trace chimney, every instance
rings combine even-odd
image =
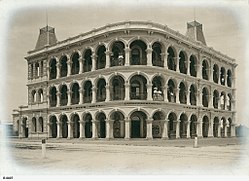
[[[201,24],[195,20],[194,21],[187,23],[187,29],[186,36],[196,41],[200,42],[205,45],[206,45],[206,43],[202,28],[202,24]]]
[[[46,26],[40,29],[40,33],[37,41],[35,49],[39,49],[47,46],[55,44],[57,41],[56,35],[55,34],[55,30],[54,28],[49,26]]]

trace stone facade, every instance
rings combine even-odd
[[[197,27],[188,30],[185,36],[163,25],[150,22],[130,21],[112,24],[105,26],[63,41],[50,43],[29,52],[26,58],[28,65],[28,106],[19,108],[18,112],[13,115],[14,127],[19,137],[40,138],[90,138],[94,139],[103,138],[110,139],[121,138],[125,139],[136,138],[145,138],[149,139],[158,138],[165,139],[203,137],[222,137],[235,136],[236,113],[235,108],[235,69],[237,65],[233,59],[211,48],[207,47],[202,30],[199,36],[194,36],[193,33],[200,32]],[[187,28],[192,28],[196,25],[202,28],[201,24],[193,21]]]

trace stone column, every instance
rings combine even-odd
[[[203,137],[202,132],[202,121],[200,118],[197,123],[197,137],[203,138],[201,137]]]
[[[147,83],[147,99],[148,101],[152,101],[153,100],[152,95],[152,85],[150,81],[148,85]]]
[[[106,64],[105,68],[109,68],[110,66],[110,56],[111,52],[107,50],[105,53],[106,55]]]
[[[187,105],[191,105],[190,102],[190,95],[189,97],[190,91],[188,90],[186,90],[186,100],[187,98],[186,103]]]
[[[162,135],[162,139],[168,139],[168,120],[162,120],[163,124],[163,130]]]
[[[106,121],[106,139],[109,140],[110,138],[110,120],[106,119],[105,123]]]
[[[98,121],[94,120],[92,120],[92,137],[93,139],[97,139],[98,137],[98,131],[97,127]]]
[[[69,90],[67,91],[68,95],[68,99],[67,106],[70,106],[71,104],[71,96],[72,92]]]
[[[95,71],[96,69],[96,60],[97,56],[96,56],[95,52],[93,52],[91,58],[92,56],[92,71]]]
[[[224,137],[227,137],[227,123],[225,123],[224,128]]]
[[[80,75],[83,71],[83,62],[82,61],[83,59],[81,55],[79,58],[79,73]]]
[[[71,63],[70,57],[67,62],[67,77],[71,75],[71,67],[72,61]]]
[[[202,106],[202,90],[201,92],[200,88],[198,88],[197,93],[197,106],[203,107]]]
[[[152,48],[148,48],[146,49],[147,55],[147,66],[152,66],[152,53],[153,49]]]
[[[132,120],[128,119],[123,120],[125,121],[125,139],[129,139],[131,138],[130,135],[131,137],[130,133],[130,129],[131,121]]]
[[[109,138],[112,139],[114,138],[113,131],[113,126],[114,120],[109,120],[110,131],[109,134]]]
[[[176,125],[176,139],[180,138],[180,120],[176,121],[178,120],[174,121]]]
[[[209,129],[208,133],[208,137],[213,137],[213,119],[210,119]]]
[[[60,104],[60,99],[61,93],[59,92],[56,93],[57,98],[56,107],[59,107],[61,103]]]
[[[62,123],[58,121],[57,122],[57,139],[62,138],[62,128],[61,130]]]
[[[166,102],[168,102],[167,95],[167,86],[166,84],[163,88],[163,94],[164,98],[163,96],[164,99],[162,99]]]
[[[208,98],[209,96],[208,104],[208,108],[213,108],[213,100],[212,93],[209,93]]]
[[[179,67],[179,58],[178,53],[176,57],[174,57],[174,58],[176,65],[176,72],[180,73],[178,72],[180,72]]]
[[[72,126],[73,122],[69,121],[67,122],[68,124],[68,135],[67,139],[72,139],[73,137],[73,133]]]
[[[147,130],[146,139],[150,140],[153,139],[152,132],[152,125],[153,119],[149,118],[151,119],[147,119],[146,122],[147,126]]]
[[[60,65],[59,61],[57,61],[56,66],[57,72],[56,79],[60,78]]]
[[[79,90],[79,96],[80,100],[79,98],[79,104],[83,104],[83,89],[81,87]]]
[[[80,123],[80,139],[84,139],[85,137],[85,121],[80,120],[82,121],[78,122]]]
[[[176,102],[176,103],[180,104],[179,95],[179,88],[177,88],[179,87],[175,88]]]
[[[128,48],[125,48],[125,64],[123,65],[127,66],[130,66],[130,50],[131,52],[130,48],[126,47]]]
[[[168,52],[166,50],[166,53],[164,55],[164,67],[168,69],[168,63],[167,65],[168,61]]]
[[[130,84],[129,83],[125,83],[125,101],[130,100],[129,92]]]
[[[94,85],[92,88],[92,103],[96,103],[96,87]]]
[[[107,83],[106,86],[106,98],[105,102],[109,102],[110,100],[110,87]]]
[[[190,135],[190,125],[191,121],[187,121],[187,138],[188,138],[192,137]]]
[[[48,134],[48,138],[51,138],[52,136],[51,125],[52,124],[48,122],[47,125]]]

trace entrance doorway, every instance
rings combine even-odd
[[[146,136],[147,127],[146,126],[146,121],[147,117],[146,114],[140,111],[138,111],[134,112],[131,116],[131,138],[145,138]]]

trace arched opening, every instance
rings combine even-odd
[[[41,61],[40,66],[40,71],[39,69],[40,75],[41,76],[43,76],[43,70],[44,68],[43,61]]]
[[[227,71],[227,86],[230,87],[232,86],[232,73],[230,69]]]
[[[227,125],[228,123],[227,128],[227,136],[230,137],[231,137],[231,133],[232,123],[232,119],[230,118],[228,118]]]
[[[49,76],[50,80],[55,79],[56,79],[57,74],[57,70],[56,59],[54,58],[50,60],[50,66],[49,71],[50,69]]]
[[[92,67],[92,51],[89,49],[88,48],[85,52],[83,62],[83,72],[87,72],[91,71]]]
[[[111,81],[110,89],[111,87],[110,92],[111,96],[110,96],[112,100],[124,100],[125,95],[125,91],[124,80],[121,76],[114,76]]]
[[[57,97],[56,92],[57,94],[56,87],[51,87],[49,92],[50,102],[50,107],[55,107],[57,103]]]
[[[220,81],[221,85],[225,85],[226,79],[225,80],[226,71],[224,67],[221,67],[220,74]]]
[[[191,138],[195,138],[197,135],[197,116],[196,115],[192,115],[190,119],[190,134]]]
[[[209,99],[209,93],[207,88],[205,86],[202,90],[202,104],[204,107],[208,107]]]
[[[73,134],[73,138],[79,138],[80,134],[80,122],[79,124],[80,119],[78,115],[79,114],[76,114],[72,115],[71,121],[73,122],[72,127]]]
[[[99,113],[96,117],[97,120],[99,124],[98,125],[98,137],[101,138],[105,138],[106,136],[106,118],[105,114],[101,112],[102,113]]]
[[[153,66],[165,67],[164,66],[164,61],[161,55],[162,53],[162,47],[160,43],[159,42],[155,42],[152,46],[153,51],[152,52],[152,62]]]
[[[85,137],[88,138],[92,138],[92,117],[90,113],[88,113],[84,116],[85,126]]]
[[[80,98],[79,91],[79,87],[78,83],[74,83],[72,86],[72,91],[71,89],[72,95],[71,93],[72,97],[71,100],[72,104],[79,104],[79,96]]]
[[[203,60],[202,65],[202,78],[206,80],[209,80],[209,67],[208,69],[209,66],[207,60]]]
[[[66,77],[68,72],[67,63],[68,59],[67,61],[67,56],[62,56],[62,58],[60,60],[60,77]]]
[[[196,106],[197,105],[196,101],[197,103],[196,97],[197,93],[197,89],[195,85],[192,84],[190,87],[190,93],[189,97],[190,99],[190,103],[191,105],[195,105]]]
[[[145,138],[146,136],[147,127],[146,122],[147,117],[145,113],[141,111],[137,111],[133,113],[132,113],[130,117],[131,119],[131,138]]]
[[[209,118],[206,116],[204,116],[202,122],[202,132],[203,136],[202,134],[203,137],[208,137],[209,125]]]
[[[226,125],[226,120],[223,116],[221,119],[221,137],[225,137]]]
[[[176,87],[175,83],[171,78],[168,82],[167,95],[169,103],[170,102],[176,102]]]
[[[168,116],[168,136],[171,140],[172,139],[176,138],[176,127],[177,117],[175,113],[171,112]]]
[[[141,75],[136,75],[132,77],[130,81],[130,99],[133,100],[146,100],[147,98],[147,88],[146,86],[147,82],[146,78]]]
[[[124,120],[124,116],[121,112],[117,111],[115,112],[113,112],[111,116],[111,118],[114,122],[113,123],[113,134],[114,138],[124,138],[125,134],[124,136],[125,127],[124,129],[125,126],[124,123],[125,125]]]
[[[52,138],[56,138],[57,136],[57,118],[54,116],[53,115],[50,119],[50,123],[51,135]]]
[[[83,96],[84,103],[91,103],[92,101],[92,85],[91,81],[86,81],[84,84],[84,94],[83,92],[84,98]]]
[[[72,75],[79,74],[79,54],[76,52],[75,52],[72,57],[71,73]]]
[[[116,66],[122,66],[124,65],[125,55],[124,49],[125,47],[124,43],[120,41],[117,41],[113,43],[112,50],[111,61],[111,65],[110,65],[111,67]]]
[[[187,99],[186,90],[187,92],[185,84],[182,82],[181,81],[179,88],[179,100],[181,104],[186,104],[187,103]]]
[[[163,93],[164,87],[164,81],[162,77],[161,76],[157,76],[153,78],[152,83],[152,90],[153,100],[159,101],[163,101],[164,99],[164,91]]]
[[[27,118],[26,117],[22,119],[23,135],[26,139],[27,137],[28,139],[29,131],[27,123]]]
[[[214,64],[213,69],[213,81],[216,83],[218,83],[219,79],[219,68],[217,64]]]
[[[214,137],[218,137],[219,136],[218,133],[219,129],[218,131],[219,127],[219,118],[217,117],[214,118],[213,127],[213,135]]]
[[[187,56],[185,52],[181,51],[179,54],[179,67],[180,73],[187,74],[187,65],[186,67],[187,63]]]
[[[62,85],[60,89],[60,105],[62,106],[66,106],[68,102],[67,87],[66,85]]]
[[[176,54],[172,47],[169,47],[167,51],[168,56],[167,59],[167,63],[168,69],[176,71],[176,59],[175,61]]]
[[[214,90],[213,95],[213,107],[216,109],[218,109],[219,103],[219,92],[216,90]]]
[[[37,132],[37,128],[36,119],[34,116],[32,119],[32,132]]]
[[[60,119],[61,125],[62,134],[62,138],[67,138],[68,136],[68,119],[66,115],[62,115]]]
[[[35,65],[35,71],[36,75],[34,76],[39,77],[40,75],[40,67],[38,62],[36,62]]]
[[[130,64],[133,65],[145,65],[147,64],[147,60],[146,51],[147,47],[145,43],[143,41],[139,40],[136,40],[132,42],[130,46],[131,52],[131,60]]]
[[[38,130],[39,132],[43,132],[44,130],[44,125],[43,118],[41,117],[39,117],[38,122],[39,126],[38,124]]]
[[[44,101],[43,98],[43,91],[44,90],[40,89],[39,88],[38,93],[39,97],[38,95],[39,99],[38,102],[42,103]]]
[[[97,102],[101,102],[105,101],[106,97],[106,82],[105,80],[101,78],[101,79],[98,80],[97,87]]]
[[[180,138],[187,138],[187,129],[188,119],[187,115],[183,113],[182,115],[181,113],[180,120]]]
[[[162,138],[163,128],[163,122],[165,119],[164,113],[160,111],[156,111],[158,112],[154,113],[153,117],[152,128],[152,134],[153,138]]]
[[[197,60],[195,56],[193,55],[191,55],[190,58],[190,75],[194,77],[198,76],[197,75]]]
[[[32,96],[31,99],[32,99],[31,102],[34,103],[36,102],[36,96],[37,98],[36,93],[36,91],[34,90],[32,90],[31,95]]]
[[[102,46],[98,47],[97,54],[96,69],[101,69],[105,68],[106,64],[106,53],[105,55],[106,49],[104,45],[100,45]]]
[[[222,110],[225,110],[226,104],[226,96],[225,92],[221,92],[220,99],[220,106]]]

